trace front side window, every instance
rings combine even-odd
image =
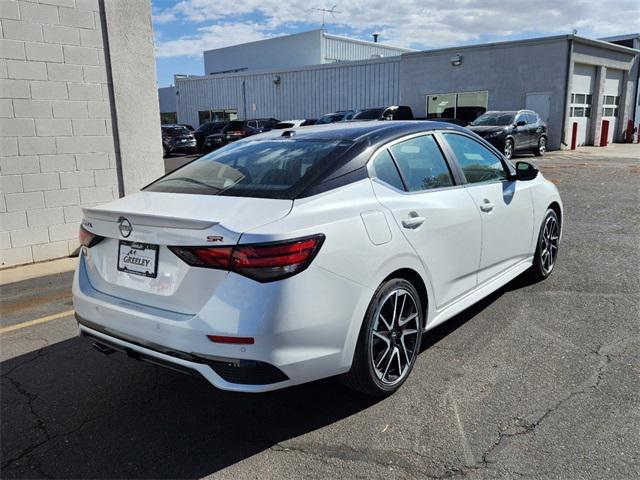
[[[534,124],[538,123],[539,119],[536,113],[528,113],[526,114],[527,118],[527,124],[533,125]]]
[[[408,191],[419,191],[447,187],[455,185],[452,176],[445,159],[440,149],[432,135],[425,135],[401,142],[394,145],[389,149],[394,158],[403,177]]]
[[[526,114],[524,113],[519,113],[515,118],[515,122],[516,126],[519,122],[525,122],[525,124],[529,122],[527,122]]]
[[[352,142],[340,140],[308,140],[272,139],[233,143],[191,162],[161,178],[144,189],[148,191],[269,198],[293,198],[296,192],[328,167],[345,152]]]
[[[466,136],[457,134],[444,133],[445,138],[453,151],[466,178],[469,183],[480,183],[501,181],[509,178],[499,157],[478,142]]]

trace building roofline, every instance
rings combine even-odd
[[[312,33],[317,33],[321,35],[323,33],[323,29],[322,28],[318,29],[315,29],[302,32],[298,32],[290,34],[275,36],[253,41],[240,43],[212,49],[204,50],[203,55],[208,52],[210,52],[230,48],[248,45],[254,44],[262,42],[284,38],[311,34]]]
[[[207,79],[230,78],[269,74],[275,75],[293,72],[324,69],[363,65],[378,63],[391,63],[400,62],[400,55],[379,58],[372,58],[360,60],[346,61],[342,61],[330,63],[311,65],[307,65],[295,67],[289,67],[274,69],[255,70],[223,74],[203,75],[191,75],[181,78],[175,78],[175,81],[195,81]]]
[[[354,43],[370,46],[393,49],[406,52],[415,52],[418,50],[409,48],[401,47],[396,46],[387,44],[383,42],[375,42],[358,39],[356,39],[349,37],[332,34],[330,34],[322,30],[322,34],[324,37]]]
[[[635,54],[640,53],[639,50],[610,43],[606,41],[591,39],[571,34],[560,35],[525,39],[486,43],[455,47],[448,47],[414,52],[402,54],[402,56],[426,56],[445,53],[457,53],[467,51],[497,48],[538,44],[550,43],[562,40],[573,40],[579,43],[588,44],[611,50],[627,53]]]
[[[640,33],[629,33],[627,34],[623,34],[612,36],[600,38],[598,39],[600,40],[608,42],[624,40],[639,39],[640,39]]]

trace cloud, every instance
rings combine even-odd
[[[425,49],[472,42],[487,38],[504,39],[514,36],[569,33],[576,27],[579,33],[598,36],[604,36],[637,31],[640,14],[640,3],[636,0],[611,0],[603,2],[584,0],[536,0],[512,0],[505,4],[504,0],[404,0],[333,0],[339,13],[326,16],[329,31],[350,31],[352,36],[368,39],[374,31],[381,32],[381,41],[394,45],[414,47]],[[153,21],[159,26],[174,22],[180,22],[194,29],[194,34],[182,36],[173,40],[157,43],[157,56],[162,57],[185,55],[200,55],[203,50],[280,35],[289,27],[319,28],[322,14],[312,8],[317,4],[304,0],[251,0],[231,1],[209,0],[181,0],[172,6],[156,10]]]

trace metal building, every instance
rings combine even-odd
[[[353,61],[396,56],[414,50],[328,34],[323,28],[310,31],[206,51],[204,53],[204,69],[205,75],[211,75],[242,72],[246,73],[264,70],[283,69],[348,61]]]
[[[398,56],[328,64],[183,78],[176,78],[177,117],[180,122],[196,125],[211,119],[276,117],[280,119],[313,118],[332,111],[398,104],[410,106],[417,117],[451,117],[469,121],[487,110],[534,109],[548,122],[549,149],[568,148],[572,142],[576,123],[576,145],[600,144],[603,122],[608,123],[607,141],[624,141],[629,120],[637,118],[637,98],[639,50],[620,44],[570,35],[556,36],[407,53]]]

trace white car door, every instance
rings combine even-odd
[[[419,134],[392,143],[386,148],[378,152],[372,163],[373,186],[376,197],[381,204],[390,210],[397,224],[422,261],[434,292],[436,309],[441,308],[475,287],[477,283],[476,276],[481,254],[481,219],[475,204],[462,185],[459,172],[451,170],[433,134]]]
[[[531,240],[534,233],[533,216],[533,202],[530,182],[520,182],[513,180],[508,168],[502,159],[475,139],[460,133],[448,132],[443,134],[467,181],[466,190],[473,200],[482,218],[482,251],[477,283],[482,284],[529,257],[531,253]]]

